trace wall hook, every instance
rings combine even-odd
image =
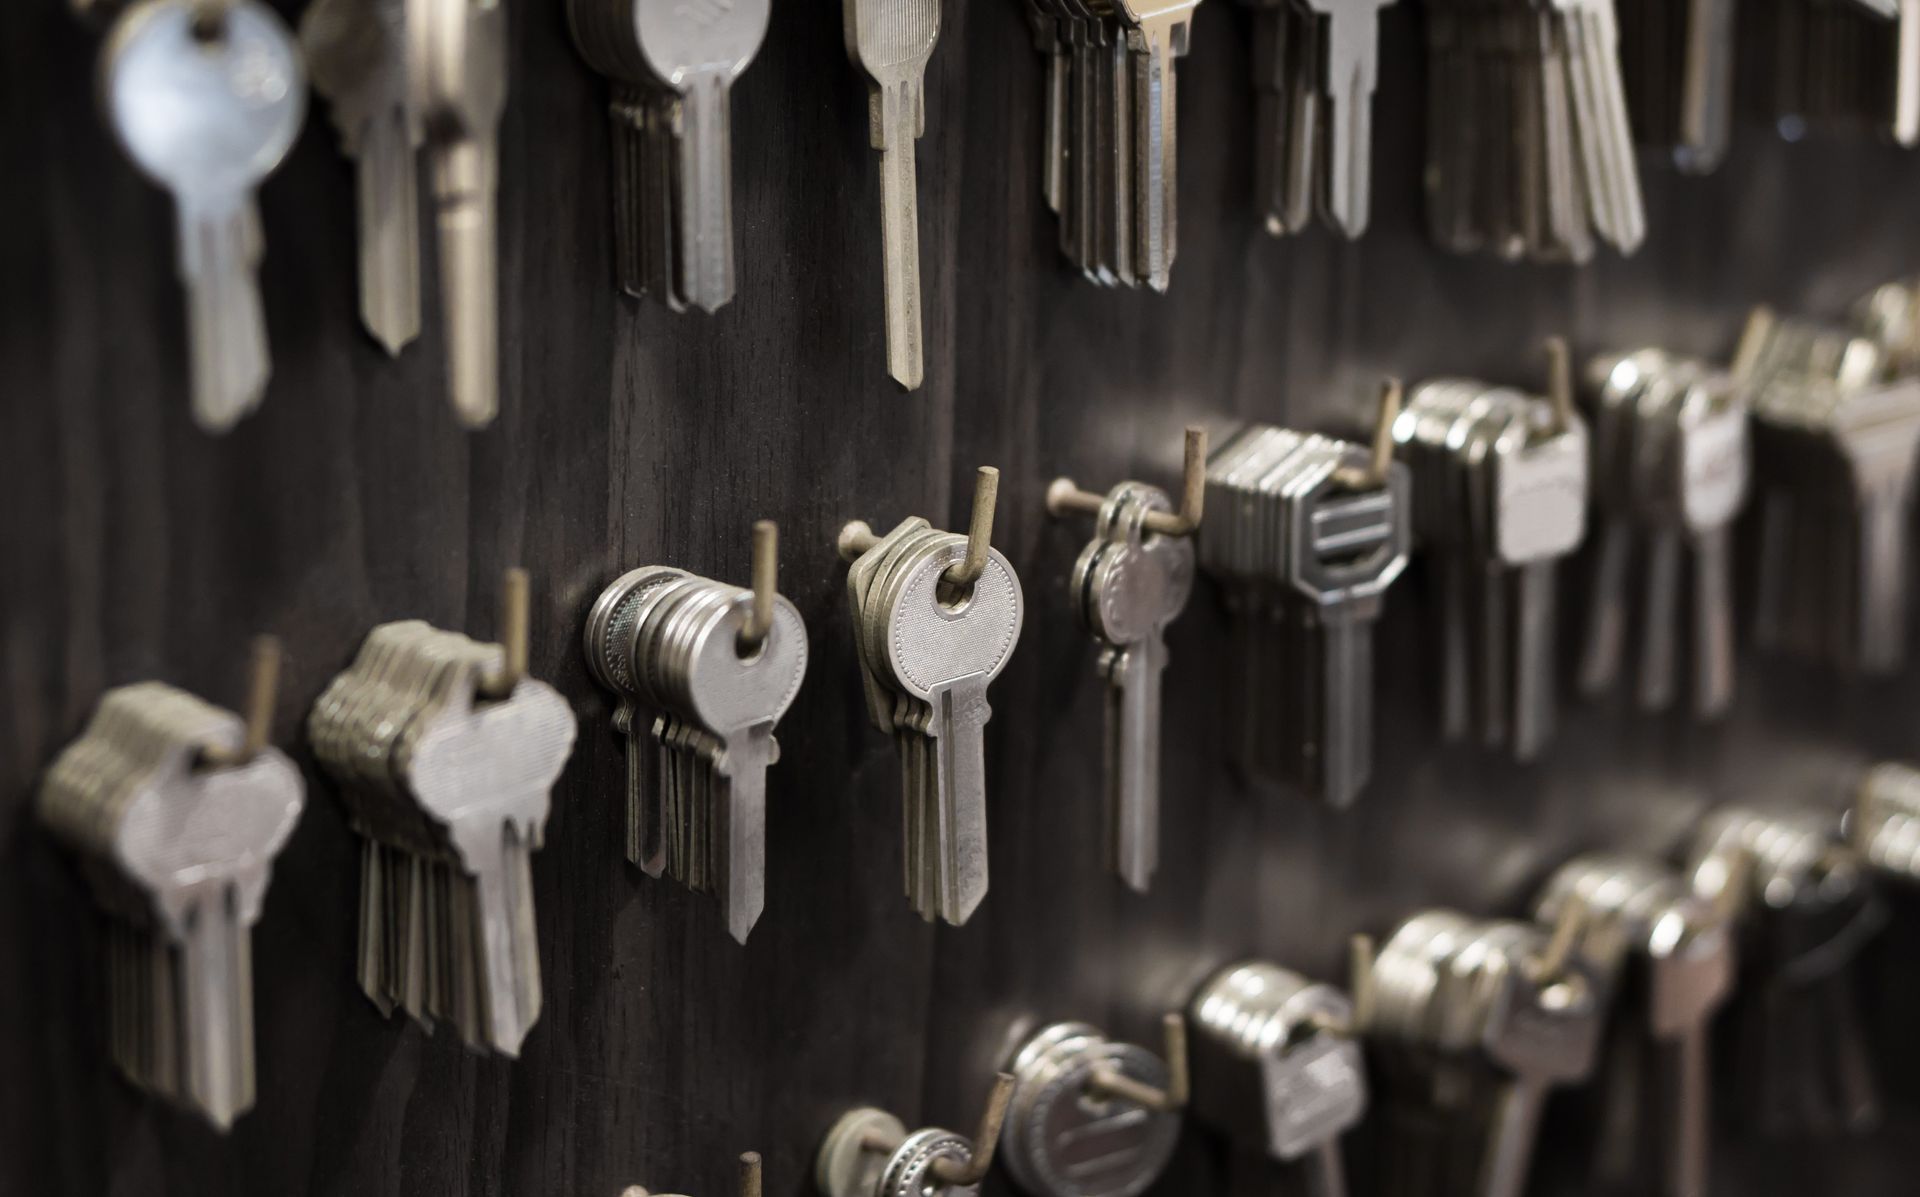
[[[269,743],[276,708],[279,676],[283,654],[280,640],[268,634],[254,638],[251,653],[245,736],[242,745],[236,750],[217,745],[205,745],[199,753],[199,763],[206,767],[223,767],[243,765],[252,761]]]
[[[530,618],[529,577],[526,570],[516,567],[507,570],[503,576],[500,607],[504,661],[501,667],[480,680],[479,692],[483,697],[496,700],[506,699],[528,672],[530,648]]]
[[[991,535],[997,500],[999,472],[995,467],[981,466],[977,472],[968,535],[966,556],[943,574],[942,581],[958,589],[970,588],[983,572],[991,542]],[[854,520],[843,526],[836,540],[837,552],[843,560],[851,562],[876,546],[880,540],[866,521]]]
[[[774,520],[760,520],[753,525],[751,559],[751,589],[753,604],[747,621],[740,633],[737,647],[742,656],[749,655],[761,646],[771,628],[778,581],[778,530]]]
[[[762,1197],[762,1159],[757,1152],[745,1152],[739,1158],[737,1197]],[[653,1194],[641,1185],[631,1185],[622,1191],[621,1197],[679,1197],[671,1194]]]
[[[1334,474],[1336,482],[1349,489],[1368,489],[1384,485],[1388,479],[1395,444],[1393,430],[1401,409],[1403,388],[1400,379],[1389,377],[1383,380],[1370,460],[1366,467],[1343,467]]]
[[[1143,525],[1148,531],[1169,536],[1189,536],[1197,531],[1203,516],[1206,478],[1205,471],[1208,441],[1206,430],[1198,425],[1189,425],[1185,431],[1184,457],[1180,505],[1177,512],[1151,511],[1143,515]],[[1046,493],[1047,511],[1057,519],[1071,512],[1097,515],[1105,501],[1103,496],[1080,489],[1073,479],[1063,476],[1052,481]]]
[[[1170,1082],[1165,1090],[1137,1081],[1110,1067],[1098,1069],[1087,1082],[1087,1089],[1104,1096],[1120,1099],[1158,1113],[1173,1113],[1185,1108],[1190,1099],[1190,1077],[1186,1019],[1179,1012],[1168,1012],[1163,1019],[1163,1049]]]
[[[1545,349],[1547,360],[1547,395],[1555,416],[1555,433],[1566,432],[1576,421],[1571,353],[1566,338],[1558,334],[1546,338]]]

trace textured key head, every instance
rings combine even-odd
[[[552,687],[533,679],[522,679],[508,698],[498,701],[476,700],[477,677],[462,667],[446,683],[444,705],[424,713],[401,750],[401,772],[422,809],[451,829],[457,843],[462,830],[472,824],[484,835],[496,834],[500,822],[513,822],[537,845],[549,807],[551,787],[561,774],[576,737],[576,722],[566,702]]]
[[[415,109],[430,128],[444,138],[491,138],[505,107],[508,86],[507,23],[506,0],[407,0],[408,77]]]
[[[126,151],[143,172],[177,193],[230,196],[248,192],[280,163],[298,135],[306,109],[306,81],[293,37],[279,17],[263,4],[242,0],[228,9],[218,35],[208,37],[196,30],[197,7],[189,0],[151,0],[128,11],[112,28],[102,58],[100,89],[109,120]]]
[[[989,550],[982,574],[967,597],[950,604],[941,598],[941,574],[965,557],[965,539],[956,536],[916,561],[908,575],[897,579],[897,595],[887,616],[885,646],[887,664],[895,681],[912,696],[926,700],[947,683],[979,674],[990,681],[1003,669],[1017,643],[1023,623],[1024,602],[1020,584],[1008,560],[997,550]]]
[[[1365,470],[1369,451],[1357,445],[1345,445],[1338,455],[1311,466],[1298,480],[1285,504],[1284,561],[1287,583],[1309,601],[1326,606],[1379,597],[1404,569],[1410,544],[1409,475],[1405,465],[1395,461],[1389,468],[1385,483],[1351,490],[1337,481],[1336,470],[1342,466]]]
[[[721,734],[779,720],[790,707],[804,679],[808,656],[805,623],[794,605],[782,595],[774,598],[772,626],[763,642],[752,653],[742,654],[737,644],[752,610],[752,594],[743,592],[716,615],[703,620],[686,634],[684,673],[686,695],[694,713],[707,728]]]
[[[932,1175],[932,1167],[939,1159],[949,1159],[962,1167],[971,1161],[973,1148],[969,1140],[953,1132],[937,1128],[927,1128],[909,1136],[889,1160],[875,1192],[875,1197],[924,1197],[937,1193],[945,1197],[978,1197],[979,1186],[943,1186]]]
[[[762,43],[770,18],[771,0],[634,0],[633,9],[640,48],[653,72],[669,87],[684,91],[696,77],[735,78],[746,69]]]
[[[930,56],[939,36],[942,0],[844,0],[844,35],[849,56],[879,82],[884,83],[917,76]]]
[[[1044,1197],[1135,1197],[1151,1185],[1165,1169],[1177,1141],[1179,1120],[1175,1114],[1156,1112],[1089,1089],[1096,1072],[1111,1071],[1163,1091],[1169,1080],[1165,1063],[1143,1047],[1111,1041],[1087,1025],[1069,1023],[1043,1029],[1019,1054],[1013,1069],[1016,1085],[1002,1142],[1002,1156],[1024,1191]]]
[[[101,860],[151,896],[175,939],[184,934],[180,921],[195,892],[210,886],[236,885],[241,919],[256,920],[273,859],[292,832],[304,804],[304,784],[297,768],[278,750],[266,747],[241,766],[203,767],[200,762],[206,748],[240,749],[246,730],[240,717],[161,683],[142,683],[108,692],[85,733],[51,769],[41,799],[43,816],[64,839]]]

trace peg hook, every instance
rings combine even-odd
[[[1564,432],[1574,424],[1576,417],[1573,378],[1570,349],[1566,337],[1555,335],[1547,338],[1545,346],[1548,365],[1547,378],[1547,392],[1555,417],[1555,433]]]
[[[1197,531],[1203,516],[1206,478],[1205,474],[1208,440],[1206,430],[1198,425],[1188,425],[1185,431],[1182,486],[1179,510],[1175,512],[1149,511],[1141,521],[1145,530],[1167,536],[1188,536]],[[1073,479],[1063,476],[1053,480],[1046,493],[1047,511],[1057,518],[1072,512],[1097,515],[1104,504],[1104,497],[1081,489]]]
[[[1103,1096],[1120,1099],[1154,1112],[1171,1113],[1186,1108],[1190,1095],[1189,1065],[1186,1020],[1180,1013],[1170,1012],[1163,1017],[1163,1048],[1170,1081],[1164,1090],[1138,1081],[1109,1066],[1098,1069],[1088,1081],[1087,1088]]]
[[[752,538],[751,581],[753,604],[747,621],[740,632],[737,648],[741,656],[750,655],[762,645],[771,629],[778,581],[778,530],[774,520],[761,520],[754,523]]]
[[[251,648],[245,734],[241,747],[236,750],[217,745],[204,745],[199,756],[200,764],[209,767],[241,766],[254,759],[269,744],[276,707],[279,677],[283,654],[281,643],[274,636],[262,635],[254,639]]]
[[[1386,482],[1392,462],[1394,445],[1393,430],[1401,409],[1403,388],[1400,379],[1389,377],[1382,381],[1377,420],[1374,431],[1370,461],[1366,467],[1343,467],[1335,472],[1335,481],[1350,489],[1366,489],[1381,486]]]
[[[529,626],[530,622],[529,576],[526,570],[515,567],[507,570],[503,576],[501,595],[502,644],[504,651],[503,667],[482,678],[479,688],[482,697],[497,700],[505,700],[528,674],[530,646]]]
[[[928,1171],[933,1179],[942,1186],[966,1187],[979,1184],[991,1168],[1015,1085],[1015,1078],[1009,1073],[999,1072],[972,1140],[973,1150],[969,1164],[962,1165],[951,1159],[944,1158],[935,1160]],[[869,1133],[860,1141],[863,1149],[878,1153],[891,1153],[901,1146],[901,1140]]]
[[[990,544],[997,499],[999,472],[995,467],[982,466],[977,471],[965,556],[963,560],[944,572],[941,579],[950,586],[964,591],[976,582],[984,570]]]

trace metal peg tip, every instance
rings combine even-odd
[[[503,667],[482,680],[480,689],[483,696],[497,700],[509,697],[516,686],[528,674],[530,649],[530,598],[529,577],[526,570],[516,567],[507,570],[503,576],[500,607],[501,641],[504,652]]]
[[[1562,432],[1572,426],[1575,416],[1573,377],[1570,351],[1567,340],[1563,336],[1555,335],[1547,338],[1545,345],[1548,367],[1548,396],[1555,415],[1555,432]]]
[[[950,585],[961,588],[971,587],[984,570],[990,543],[997,498],[999,472],[995,467],[983,466],[978,468],[965,556],[962,561],[945,572],[942,579]]]
[[[1377,947],[1372,936],[1364,933],[1357,933],[1350,938],[1350,995],[1352,1007],[1350,1032],[1356,1035],[1363,1033],[1371,1025],[1376,997],[1374,972]]]
[[[209,745],[200,754],[200,763],[207,766],[233,766],[247,763],[267,747],[270,741],[275,712],[283,650],[278,638],[262,634],[253,640],[250,657],[248,693],[245,711],[245,731],[242,745],[237,751]]]
[[[864,521],[854,520],[844,525],[836,540],[836,551],[844,561],[852,562],[878,544],[878,539],[869,524]]]
[[[1178,519],[1183,528],[1182,534],[1190,534],[1197,530],[1203,517],[1206,480],[1206,462],[1208,446],[1208,435],[1205,428],[1199,425],[1189,425],[1185,431],[1182,494]]]
[[[756,650],[764,641],[771,628],[778,581],[778,531],[773,520],[761,520],[754,523],[752,541],[751,580],[753,602],[748,619],[739,636],[738,648],[743,656]]]
[[[1570,894],[1563,903],[1553,926],[1550,938],[1542,954],[1533,962],[1535,980],[1543,984],[1552,983],[1563,976],[1576,948],[1587,918],[1588,908],[1583,898]]]
[[[739,1160],[739,1197],[762,1197],[762,1159],[758,1153],[749,1151],[742,1154]]]
[[[964,1166],[947,1157],[935,1161],[930,1170],[935,1180],[942,1185],[964,1187],[978,1184],[986,1175],[991,1167],[1015,1084],[1015,1077],[1003,1071],[998,1076],[973,1139],[973,1152],[970,1162]]]
[[[1749,314],[1736,349],[1730,372],[1736,381],[1745,381],[1758,364],[1761,352],[1775,325],[1775,316],[1771,308],[1765,305],[1756,305]]]
[[[1387,479],[1392,462],[1394,445],[1393,428],[1398,419],[1402,402],[1402,382],[1390,376],[1382,380],[1380,400],[1368,466],[1364,470],[1346,466],[1336,472],[1335,480],[1349,489],[1363,489],[1381,486]]]

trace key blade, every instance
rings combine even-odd
[[[954,926],[965,925],[988,890],[988,858],[984,729],[991,716],[985,675],[975,675],[951,683],[934,692],[934,718],[929,729],[939,791],[935,807],[939,853],[934,865],[938,876],[938,896],[941,917]]]
[[[766,808],[766,772],[779,754],[770,723],[762,723],[726,737],[723,763],[715,779],[720,857],[720,903],[730,933],[736,941],[744,945],[765,906]]]
[[[923,362],[920,269],[917,218],[916,140],[919,132],[919,89],[917,83],[885,86],[879,93],[882,224],[884,265],[883,278],[889,375],[906,390],[917,390],[923,381]]]
[[[458,418],[466,428],[480,430],[492,422],[498,411],[497,197],[493,148],[472,142],[446,148],[440,162],[438,190],[442,280],[441,299],[445,316],[450,392]]]
[[[420,257],[416,154],[408,115],[402,107],[376,114],[365,123],[359,142],[356,178],[358,197],[360,310],[365,327],[391,356],[395,356],[421,332]]]
[[[1161,693],[1167,654],[1164,639],[1156,632],[1116,654],[1110,677],[1107,703],[1109,815],[1111,822],[1111,857],[1114,871],[1137,893],[1148,893],[1157,866],[1160,794]]]
[[[688,304],[712,313],[732,299],[735,290],[731,195],[730,96],[727,76],[710,74],[699,77],[684,95],[681,108],[684,122],[679,133],[681,205],[680,214],[680,293]]]
[[[227,883],[214,887],[189,905],[181,922],[179,979],[185,1031],[186,1093],[194,1106],[222,1131],[230,1129],[237,1116],[251,1107],[254,1100],[249,929],[240,915],[235,884]]]
[[[527,832],[510,819],[488,826],[470,824],[456,830],[463,863],[470,876],[473,893],[473,944],[482,1028],[487,1044],[505,1056],[517,1057],[526,1035],[537,1020],[542,1003]]]

